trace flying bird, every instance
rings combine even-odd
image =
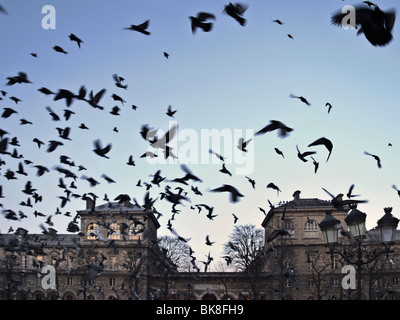
[[[304,162],[305,162],[309,161],[305,158],[308,156],[312,155],[316,153],[315,151],[308,151],[301,153],[301,152],[298,147],[298,145],[296,145],[297,151],[298,153],[297,154],[298,158]]]
[[[211,190],[211,192],[226,192],[230,193],[230,200],[232,203],[236,203],[240,201],[239,197],[243,197],[243,195],[234,187],[231,185],[225,184],[222,186]]]
[[[269,125],[266,126],[254,134],[257,136],[276,130],[278,130],[278,136],[282,138],[286,137],[288,134],[288,133],[293,131],[293,129],[289,127],[288,127],[281,122],[276,120],[271,120]]]
[[[280,155],[284,158],[285,158],[283,152],[277,148],[274,148],[275,152],[279,155]]]
[[[93,149],[94,152],[101,157],[103,157],[109,159],[109,158],[106,154],[111,150],[112,144],[108,144],[107,146],[103,147],[100,139],[96,139],[98,140],[94,140],[93,143],[95,149]]]
[[[383,12],[376,4],[364,2],[370,7],[360,7],[355,8],[355,18],[353,22],[350,18],[350,24],[344,19],[348,18],[346,13],[339,12],[333,15],[331,19],[332,24],[334,25],[343,27],[350,26],[358,29],[357,35],[364,34],[367,40],[374,46],[384,46],[388,44],[392,41],[393,37],[391,32],[394,26],[396,15],[394,10]],[[371,6],[375,6],[373,10]],[[352,23],[356,25],[351,25]]]
[[[309,106],[311,105],[308,101],[307,99],[302,96],[297,96],[293,94],[290,94],[289,97],[292,98],[296,98],[298,99],[302,102]]]
[[[237,21],[241,26],[245,26],[246,22],[246,19],[242,17],[246,10],[247,10],[248,6],[248,5],[243,4],[239,3],[232,4],[231,2],[227,5],[225,5],[223,12],[231,17]]]
[[[331,196],[332,200],[331,199],[331,204],[336,208],[342,209],[345,206],[353,205],[356,204],[369,202],[366,200],[355,200],[351,199],[347,200],[343,200],[343,198],[344,194],[341,193],[335,196],[328,191],[324,188],[322,188],[327,194]]]
[[[372,157],[377,161],[377,164],[378,168],[382,168],[381,160],[379,156],[375,155],[372,154],[366,151],[365,150],[364,154]]]
[[[398,196],[400,197],[400,190],[396,187],[397,186],[393,184],[392,187],[393,189],[397,191]]]
[[[328,162],[329,159],[333,148],[333,143],[328,139],[324,137],[318,139],[312,143],[308,145],[308,147],[320,145],[324,145],[326,147],[329,152],[326,162]]]
[[[65,55],[69,53],[67,52],[61,47],[57,45],[56,45],[52,47],[54,48],[53,49],[57,52],[65,54]]]
[[[328,114],[329,114],[333,106],[328,102],[324,105],[327,107],[328,107]]]
[[[209,13],[205,12],[199,12],[196,17],[192,16],[188,17],[191,21],[191,29],[193,34],[197,31],[197,27],[201,29],[205,32],[209,32],[212,30],[213,24],[210,22],[205,22],[206,20],[211,19],[215,20],[216,19],[214,14]]]
[[[17,83],[32,83],[28,78],[27,74],[23,72],[19,72],[17,76],[9,77],[7,77],[8,81],[6,84],[7,86],[11,86]]]
[[[245,141],[244,138],[239,138],[237,148],[242,151],[245,152],[247,152],[247,149],[246,148],[248,144],[252,141],[252,138],[249,139]]]
[[[206,238],[206,245],[210,246],[214,244],[216,242],[211,242],[209,238],[209,235],[207,235]]]
[[[137,25],[132,25],[129,27],[123,29],[125,30],[129,30],[136,31],[145,35],[150,35],[150,32],[146,30],[148,29],[150,20],[147,20],[141,24]]]
[[[71,33],[69,36],[69,38],[71,41],[75,41],[77,44],[80,49],[81,47],[81,43],[83,43],[83,41],[75,35]]]
[[[1,12],[6,15],[8,15],[8,14],[5,8],[0,4],[0,12]]]
[[[278,230],[274,230],[268,237],[266,241],[269,243],[270,242],[277,238],[279,236],[284,236],[289,235],[289,232],[286,230],[280,229],[276,229]]]
[[[166,113],[168,116],[174,118],[174,114],[178,111],[176,110],[172,110],[172,106],[170,105],[169,105]]]
[[[125,79],[124,78],[117,75],[118,74],[113,74],[113,78],[115,82],[115,85],[120,88],[125,89],[127,89],[128,85],[127,84],[125,85],[121,83],[125,81]]]
[[[273,183],[272,182],[270,183],[266,186],[266,188],[270,188],[275,190],[277,191],[277,195],[279,196],[279,192],[281,192],[281,191],[278,186],[277,186]]]

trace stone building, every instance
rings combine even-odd
[[[265,244],[248,272],[178,272],[176,267],[159,247],[157,240],[157,230],[160,226],[156,217],[156,213],[125,200],[96,206],[91,200],[87,199],[86,208],[77,212],[81,225],[74,220],[67,227],[76,234],[59,234],[49,227],[41,234],[30,234],[20,227],[14,234],[0,234],[0,299],[72,299],[85,300],[96,299],[194,299],[198,300],[277,299],[354,299],[355,290],[343,290],[341,282],[344,276],[342,269],[345,264],[339,255],[330,255],[327,251],[319,225],[329,210],[345,227],[344,221],[350,208],[336,209],[331,202],[317,199],[302,199],[296,192],[292,201],[282,202],[270,210],[261,224],[265,231]],[[365,266],[362,279],[362,299],[397,299],[400,286],[400,263],[398,245],[398,234],[390,255]],[[363,248],[373,252],[381,247],[375,230],[369,230]],[[340,250],[350,251],[354,249],[346,236],[339,236]],[[45,266],[55,267],[49,270]]]

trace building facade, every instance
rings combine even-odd
[[[124,199],[97,206],[88,198],[86,208],[77,212],[80,219],[80,227],[74,219],[68,228],[80,231],[75,234],[59,234],[49,227],[41,234],[30,234],[20,227],[15,234],[0,234],[0,299],[52,299],[85,300],[126,299],[138,300],[159,299],[231,300],[244,299],[294,299],[298,300],[315,299],[354,299],[355,289],[344,290],[342,283],[344,277],[343,268],[346,264],[339,255],[330,255],[327,251],[319,225],[329,210],[345,227],[344,221],[350,208],[336,209],[331,202],[317,199],[301,199],[296,192],[292,201],[282,202],[270,210],[261,224],[265,231],[265,244],[248,272],[178,272],[176,267],[167,257],[165,252],[158,247],[157,230],[160,226],[154,213]],[[400,258],[397,239],[390,254],[364,266],[362,276],[362,299],[398,299],[400,287]],[[374,252],[381,247],[376,230],[369,230],[362,249]],[[345,235],[339,236],[340,250],[351,252],[355,248]]]

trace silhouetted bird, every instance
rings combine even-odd
[[[166,113],[168,116],[174,118],[174,114],[178,111],[176,110],[172,110],[172,106],[170,105],[169,105]]]
[[[52,47],[54,48],[53,49],[57,52],[65,54],[65,55],[69,53],[67,52],[61,47],[57,45],[56,45]]]
[[[230,185],[226,184],[225,184],[222,186],[211,190],[211,192],[226,192],[230,193],[230,201],[234,203],[238,202],[240,197],[243,197],[243,195],[234,187]]]
[[[281,192],[281,191],[278,186],[277,186],[273,183],[269,183],[266,187],[266,188],[270,188],[275,190],[277,191],[277,195],[279,196],[279,192]]]
[[[28,78],[27,74],[23,72],[19,72],[17,76],[11,77],[7,77],[8,81],[6,84],[7,86],[11,86],[17,83],[32,83],[32,82],[28,80]]]
[[[245,138],[239,138],[237,148],[242,151],[245,152],[247,152],[247,149],[246,148],[248,144],[252,141],[252,138],[247,140],[246,142],[244,139]]]
[[[286,137],[290,131],[291,133],[293,130],[292,128],[288,127],[281,122],[276,120],[271,120],[269,125],[266,126],[254,134],[256,135],[256,136],[264,134],[271,131],[278,130],[278,136],[282,138]]]
[[[275,152],[279,155],[280,155],[284,158],[285,158],[283,152],[277,148],[274,148]]]
[[[325,106],[328,107],[328,114],[329,114],[333,106],[328,102],[327,102]]]
[[[326,162],[329,160],[333,147],[333,143],[328,139],[324,137],[323,137],[319,139],[318,139],[312,143],[308,145],[308,147],[320,145],[323,145],[328,149],[329,153]]]
[[[296,146],[298,154],[297,152],[297,154],[298,158],[304,162],[305,162],[309,161],[306,159],[306,157],[316,153],[317,152],[312,151],[308,151],[301,153],[297,145]]]
[[[350,26],[356,29],[356,26],[360,26],[358,29],[357,35],[363,33],[369,42],[374,46],[384,46],[391,42],[393,38],[391,32],[395,23],[395,11],[393,10],[385,12],[381,11],[379,7],[372,3],[367,3],[370,8],[362,7],[357,7],[355,11],[355,21],[349,21],[355,24]],[[348,13],[339,12],[339,13],[334,14],[331,20],[332,24],[338,26],[348,26],[348,21],[344,21]],[[376,7],[373,9],[370,7],[372,6]]]
[[[296,98],[298,99],[302,102],[309,106],[311,105],[308,101],[307,99],[302,96],[298,96],[291,94],[288,96],[291,98]]]
[[[101,157],[103,157],[108,159],[110,158],[106,155],[111,149],[112,145],[110,144],[109,144],[105,147],[103,147],[100,139],[96,139],[98,140],[93,141],[93,146],[94,144],[95,149],[93,149],[94,152]]]
[[[130,30],[139,32],[146,35],[150,35],[150,32],[146,30],[149,26],[149,19],[141,24],[137,25],[132,25],[129,27],[123,29],[126,30]]]
[[[246,22],[246,19],[241,16],[245,13],[246,9],[247,11],[248,6],[244,4],[238,3],[232,4],[231,2],[227,5],[225,5],[224,10],[223,12],[235,19],[241,26],[245,26]]]
[[[400,197],[400,190],[396,187],[397,186],[393,184],[392,187],[393,189],[397,191],[398,196]]]
[[[328,191],[324,188],[322,188],[327,194],[331,196],[332,200],[331,199],[331,204],[336,208],[342,209],[345,206],[353,205],[356,204],[369,202],[366,200],[353,200],[351,199],[347,200],[343,200],[343,194],[341,193],[335,196]]]
[[[272,241],[279,236],[284,236],[289,235],[289,232],[287,230],[279,229],[277,230],[275,230],[268,236],[266,241],[268,242],[268,243]]]
[[[379,156],[371,154],[366,151],[365,150],[364,154],[372,157],[377,161],[377,164],[378,168],[382,168],[381,162],[381,158],[380,160]]]
[[[191,28],[193,35],[196,31],[198,27],[199,28],[203,30],[204,32],[208,32],[212,30],[213,23],[209,22],[205,22],[206,20],[211,19],[216,19],[214,14],[209,13],[205,12],[199,12],[196,17],[190,16],[189,18],[191,21]]]
[[[81,45],[79,44],[83,43],[83,41],[75,35],[71,33],[69,36],[69,38],[71,41],[75,41],[77,44],[80,49],[81,47]]]
[[[0,12],[1,12],[6,15],[8,15],[8,14],[5,8],[0,4]]]

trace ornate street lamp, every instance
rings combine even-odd
[[[329,247],[329,252],[332,258],[336,254],[342,257],[345,262],[356,267],[357,277],[357,299],[361,301],[361,284],[362,266],[370,263],[376,260],[379,256],[384,255],[388,256],[392,251],[390,251],[390,245],[394,243],[396,230],[399,220],[391,215],[392,208],[384,208],[385,214],[382,218],[378,220],[378,229],[380,230],[381,240],[384,245],[383,249],[374,249],[371,253],[361,246],[366,236],[366,229],[365,224],[366,218],[366,214],[356,209],[356,206],[352,206],[345,220],[352,238],[356,239],[356,248],[349,250],[336,250],[335,247],[338,242],[338,234],[339,230],[344,231],[340,223],[340,221],[332,216],[331,211],[326,211],[326,216],[319,225],[323,234],[325,244]]]
[[[365,238],[366,232],[366,228],[365,224],[366,218],[366,214],[358,210],[357,209],[357,205],[353,205],[348,213],[347,218],[346,216],[345,221],[349,228],[350,233],[351,233],[356,240],[361,240]]]
[[[377,224],[380,231],[381,236],[381,240],[385,245],[389,245],[394,243],[396,231],[399,220],[399,219],[395,218],[391,213],[392,212],[392,208],[390,207],[386,207],[388,208],[384,208],[385,214],[382,218],[378,220]]]
[[[329,211],[325,211],[326,215],[325,217],[319,225],[320,228],[323,234],[324,241],[325,243],[328,247],[332,247],[336,245],[338,241],[338,232],[341,228],[340,221],[334,217],[332,216],[332,212],[330,209]]]

